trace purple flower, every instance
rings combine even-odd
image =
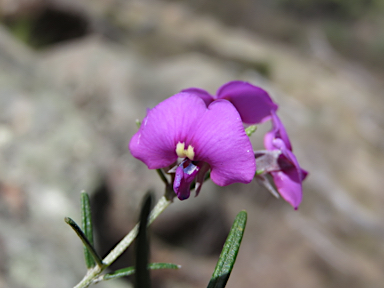
[[[238,111],[243,122],[247,124],[255,124],[262,123],[271,118],[271,111],[273,112],[277,110],[278,106],[274,103],[266,91],[249,83],[241,81],[232,81],[225,84],[219,88],[215,96],[210,95],[207,91],[197,88],[191,88],[183,90],[183,92],[188,92],[196,95],[203,99],[207,106],[212,102],[219,99],[225,99],[230,101]]]
[[[252,181],[256,170],[254,156],[251,143],[245,132],[238,112],[228,101],[220,100],[215,101],[208,106],[194,93],[181,92],[165,100],[149,111],[143,120],[139,130],[130,141],[129,147],[133,156],[142,161],[151,169],[164,168],[176,164],[175,175],[173,185],[174,190],[180,200],[187,199],[190,194],[190,185],[196,177],[196,194],[199,192],[206,172],[211,169],[210,177],[216,185],[224,186],[235,182],[248,183]]]
[[[267,133],[264,138],[264,144],[268,151],[280,151],[277,160],[277,168],[274,168],[268,171],[272,176],[277,189],[282,197],[296,209],[297,209],[302,199],[302,182],[307,176],[308,172],[301,168],[294,154],[293,155],[291,144],[285,128],[275,112],[272,112],[272,122],[273,126],[272,130]]]

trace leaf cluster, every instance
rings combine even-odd
[[[135,274],[134,283],[135,288],[151,288],[150,270],[159,269],[179,269],[181,266],[170,263],[149,263],[150,249],[150,241],[148,235],[148,227],[152,205],[153,197],[151,193],[147,193],[145,197],[142,205],[139,219],[138,232],[135,244],[135,266],[128,267],[100,275],[92,279],[92,281],[84,287],[86,287],[90,284],[102,281],[119,278]],[[247,212],[241,211],[236,217],[222,251],[214,271],[207,288],[221,288],[225,287],[234,265],[241,243],[247,219]],[[86,266],[89,271],[98,266],[101,273],[107,266],[100,257],[94,247],[92,217],[89,195],[82,191],[81,196],[82,220],[82,228],[79,227],[75,221],[68,217],[65,218],[65,222],[69,224],[83,243],[84,247],[84,257]]]

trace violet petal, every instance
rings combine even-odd
[[[198,172],[200,168],[192,163],[189,159],[185,159],[185,160],[181,162],[176,170],[174,183],[173,186],[175,192],[177,196],[180,200],[184,200],[190,197],[190,186]]]
[[[278,149],[280,148],[276,146],[275,139],[281,139],[284,143],[285,147],[291,151],[292,151],[292,146],[289,137],[285,128],[283,124],[280,119],[274,111],[271,111],[272,119],[272,130],[267,133],[264,137],[264,143],[265,147],[269,150]]]
[[[198,88],[190,88],[180,91],[183,92],[184,92],[196,95],[203,99],[206,104],[206,106],[210,106],[208,105],[215,100],[213,96],[206,91],[202,89]]]
[[[188,93],[179,93],[163,101],[149,111],[147,115],[143,120],[139,130],[132,138],[129,145],[129,149],[134,157],[142,161],[151,169],[159,169],[170,165],[176,161],[178,157],[175,150],[176,146],[179,141],[185,141],[190,137],[196,123],[200,122],[207,110],[205,103],[200,98]]]
[[[241,81],[231,81],[220,87],[217,92],[217,99],[226,99],[230,101],[236,108],[241,116],[243,122],[249,124],[253,124],[262,123],[271,118],[271,111],[276,111],[278,107],[272,100],[266,91],[258,87],[254,86],[249,83]]]
[[[196,136],[192,139],[195,144],[195,152],[198,158],[196,160],[204,161],[210,165],[211,169],[211,180],[218,185],[223,186],[236,182],[247,183],[251,182],[255,173],[256,166],[252,146],[250,141],[244,130],[240,115],[231,103],[225,100],[216,100],[209,105],[208,111],[200,123],[194,127]]]
[[[273,178],[278,191],[279,191],[280,195],[296,209],[297,209],[301,202],[302,196],[302,182],[307,175],[307,171],[303,170],[300,166],[294,154],[289,150],[285,147],[284,142],[280,139],[275,139],[280,141],[280,148],[282,153],[279,158],[278,162],[282,170],[275,172],[270,172]]]

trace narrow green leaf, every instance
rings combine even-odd
[[[152,270],[165,269],[178,269],[182,267],[179,265],[174,264],[170,263],[152,263],[148,265],[148,269]]]
[[[136,271],[135,276],[135,288],[150,288],[150,274],[148,269],[149,257],[149,241],[147,233],[147,229],[148,219],[151,209],[152,203],[152,195],[149,191],[145,197],[142,207],[140,215],[138,233],[135,243],[135,259],[136,257],[135,266]]]
[[[229,277],[234,265],[240,246],[245,228],[247,219],[247,211],[241,211],[236,217],[233,224],[230,232],[225,243],[222,251],[218,261],[211,279],[208,285],[208,288],[221,288],[225,287]]]
[[[112,273],[110,273],[103,275],[102,279],[105,280],[115,279],[118,278],[133,275],[135,272],[135,268],[136,267],[133,266],[129,267],[117,270]]]
[[[93,235],[93,230],[92,219],[90,203],[89,195],[85,192],[81,192],[81,198],[82,220],[82,231],[83,231],[91,246],[94,246]],[[89,269],[95,266],[95,262],[92,256],[86,246],[84,246],[84,255],[87,268]]]
[[[256,125],[252,125],[248,127],[245,129],[245,131],[246,133],[249,138],[257,129],[257,126]]]
[[[96,251],[87,238],[83,232],[80,228],[75,221],[68,217],[65,217],[65,221],[68,225],[72,226],[71,227],[76,233],[83,243],[85,247],[86,247],[98,266],[102,267],[103,266],[101,258],[98,255]]]
[[[108,280],[126,276],[129,276],[135,273],[135,269],[132,265],[132,267],[128,267],[123,269],[118,270],[112,273],[104,274],[102,280]],[[152,263],[148,265],[148,269],[152,270],[163,269],[178,269],[181,267],[180,266],[175,264],[169,263]]]

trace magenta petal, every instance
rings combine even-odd
[[[185,92],[188,93],[193,94],[200,97],[202,99],[203,99],[206,104],[206,106],[210,106],[208,105],[215,100],[213,96],[206,91],[202,89],[198,88],[189,88],[181,91],[181,92]]]
[[[176,146],[179,141],[183,142],[190,137],[191,132],[196,124],[202,119],[207,110],[205,103],[200,98],[188,93],[179,93],[167,99],[160,103],[148,112],[147,116],[143,120],[140,128],[130,141],[129,148],[134,157],[142,161],[151,169],[156,169],[166,167],[177,161]]]
[[[292,169],[281,171],[275,172],[271,172],[275,184],[278,191],[282,197],[296,209],[297,209],[301,202],[302,198],[302,186],[300,177],[296,169],[292,168]]]
[[[264,136],[264,145],[266,149],[271,151],[276,149],[276,148],[273,143],[274,143],[275,137],[275,132],[273,128],[271,131],[267,132]]]
[[[245,133],[241,119],[239,114],[232,104],[225,100],[218,100],[213,102],[209,105],[208,110],[201,122],[195,128],[195,136],[192,143],[195,143],[197,160],[203,161],[209,164],[211,168],[211,178],[216,185],[224,186],[236,182],[247,183],[251,182],[255,174],[256,166],[252,146],[248,136]]]
[[[275,112],[272,112],[272,121],[274,128],[275,134],[275,138],[279,138],[282,139],[286,147],[291,151],[292,151],[292,148],[290,140],[286,130],[283,124],[280,119]]]
[[[308,175],[309,173],[309,172],[301,168],[302,181],[304,181]]]
[[[266,91],[258,87],[252,85],[246,82],[238,81],[233,81],[226,84],[219,88],[217,92],[217,99],[226,99],[230,101],[236,108],[241,116],[243,122],[249,124],[255,124],[264,122],[271,118],[271,111],[276,111],[278,107],[272,100]]]
[[[174,182],[173,187],[176,194],[179,199],[182,200],[188,199],[190,195],[190,186],[199,170],[199,167],[193,164],[189,159],[184,159],[186,160],[182,161],[176,170]]]
[[[269,150],[280,149],[281,143],[280,145],[278,141],[282,141],[285,147],[291,151],[292,151],[292,148],[290,140],[284,126],[279,118],[276,114],[276,113],[272,111],[271,113],[272,115],[272,130],[265,134],[264,139],[264,145],[268,151]]]
[[[282,154],[281,154],[278,162],[281,168],[281,170],[277,172],[272,172],[271,174],[273,177],[277,189],[283,198],[288,202],[296,209],[299,205],[301,201],[302,197],[302,182],[309,173],[301,168],[294,154],[289,150],[285,147],[284,143],[281,139],[277,139],[279,143]]]

